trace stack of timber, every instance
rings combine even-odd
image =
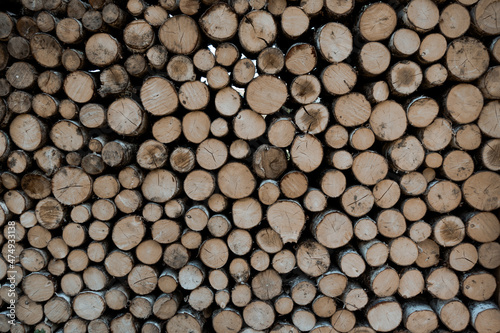
[[[351,333],[372,332],[499,332],[500,218],[500,0],[228,0],[1,0],[0,21],[0,332],[178,333],[193,332]],[[14,321],[7,306],[16,302]]]

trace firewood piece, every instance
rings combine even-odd
[[[215,177],[210,173],[204,170],[194,170],[189,173],[186,177],[183,184],[184,190],[186,194],[190,199],[198,201],[206,200],[208,198],[212,195],[215,189]]]
[[[125,97],[116,100],[109,106],[107,115],[109,127],[119,134],[129,136],[136,136],[142,134],[146,129],[147,123],[147,119],[146,115],[139,104],[130,98]]]
[[[267,145],[262,145],[253,153],[253,168],[255,173],[260,177],[266,179],[275,179],[279,177],[285,170],[287,165],[285,154],[280,148],[275,147]]]
[[[73,72],[83,68],[85,64],[85,54],[82,52],[78,50],[74,49],[67,49],[63,51],[63,52],[61,60],[63,65],[65,69],[71,72]]]
[[[396,12],[389,5],[382,3],[372,4],[363,10],[359,18],[357,26],[362,37],[364,39],[368,41],[379,41],[388,38],[393,32],[396,26],[397,20]]]
[[[478,1],[471,11],[471,15],[474,26],[481,34],[494,35],[499,33],[498,28],[496,25],[497,21],[496,17],[490,17],[489,14],[496,14],[498,9],[497,9],[495,1],[488,0]]]
[[[218,214],[211,217],[208,222],[207,227],[211,235],[215,237],[222,237],[224,236],[230,231],[231,227],[231,223],[228,218],[223,215],[219,214]]]
[[[373,239],[367,242],[363,242],[359,244],[359,249],[362,256],[369,266],[376,267],[383,265],[389,257],[389,247],[384,243],[377,239]]]
[[[427,0],[412,0],[401,12],[402,21],[405,25],[414,30],[421,33],[426,32],[431,30],[438,24],[439,20],[439,10],[437,6],[434,2]]]
[[[266,127],[265,121],[263,117],[259,114],[255,112],[250,109],[244,109],[239,112],[233,119],[233,130],[237,137],[244,140],[253,140],[261,136],[265,133]]]
[[[37,203],[35,212],[38,223],[42,226],[47,229],[54,229],[59,227],[63,220],[65,211],[61,204],[53,198],[49,197],[42,200]]]
[[[486,302],[472,302],[469,306],[470,313],[471,317],[471,323],[474,328],[479,332],[493,332],[500,323],[499,317],[500,311],[498,307],[495,303],[490,301]]]
[[[414,62],[406,60],[397,63],[389,69],[388,78],[388,82],[391,89],[394,94],[403,96],[408,95],[416,91],[420,85],[422,81],[423,74],[421,68]]]
[[[467,214],[465,219],[466,223],[466,232],[469,237],[474,240],[478,242],[485,243],[489,242],[494,241],[500,236],[500,222],[494,214],[490,212],[479,212],[475,213],[471,213]]]
[[[433,63],[437,61],[442,58],[445,54],[447,49],[447,43],[446,38],[442,35],[438,33],[432,33],[434,34],[429,34],[424,38],[422,39],[418,53],[418,58],[422,63],[426,64]]]
[[[273,76],[267,75],[262,75],[251,81],[248,86],[246,92],[246,99],[249,105],[255,112],[265,115],[274,113],[280,109],[288,96],[286,86],[283,81]]]
[[[342,126],[337,124],[328,128],[325,133],[325,143],[330,147],[336,149],[340,149],[344,147],[347,143],[349,138],[349,134],[345,128]]]
[[[485,46],[478,40],[471,37],[461,37],[463,38],[454,39],[450,44],[446,53],[446,65],[453,79],[468,82],[478,78],[487,71],[489,60],[489,55]],[[473,59],[468,62],[464,60],[467,59]]]
[[[356,156],[353,161],[352,170],[357,180],[361,183],[365,185],[374,185],[380,181],[380,180],[384,179],[388,171],[388,164],[385,158],[378,154],[374,152],[370,151],[366,151]]]
[[[358,57],[358,61],[360,68],[365,75],[370,76],[374,76],[378,75],[382,73],[389,67],[391,58],[391,54],[389,50],[386,46],[381,43],[377,42],[368,42],[361,47]]]
[[[301,135],[297,135],[294,140],[291,148],[290,153],[293,163],[301,170],[305,172],[311,172],[318,168],[320,164],[323,157],[323,149],[321,145],[319,140],[315,137],[309,134],[303,134]]]
[[[359,217],[366,214],[370,211],[373,206],[374,202],[374,198],[370,189],[364,186],[359,185],[357,186],[353,186],[347,189],[343,194],[341,199],[341,203],[342,207],[350,216]]]
[[[133,258],[128,252],[124,252],[119,250],[115,250],[110,253],[107,256],[104,263],[107,272],[111,275],[115,277],[123,277],[127,275],[132,269],[134,263]]]
[[[275,317],[274,309],[271,305],[266,302],[259,300],[254,300],[246,306],[243,310],[243,318],[246,324],[256,330],[263,330],[269,328],[273,324]]]
[[[445,213],[450,212],[457,207],[460,203],[462,196],[460,189],[455,183],[449,181],[443,180],[445,181],[436,181],[429,184],[428,188],[425,193],[425,199],[428,206],[430,210],[435,211],[441,213]]]
[[[93,10],[86,11],[83,15],[81,19],[82,25],[83,23],[84,28],[92,32],[106,31],[106,25],[104,21],[103,22],[102,12],[100,11],[95,10],[91,9]]]
[[[447,37],[452,39],[457,38],[463,35],[468,29],[470,25],[471,19],[468,10],[464,7],[458,3],[454,3],[449,5],[442,10],[440,14],[439,27],[441,32]],[[461,22],[461,24],[456,24],[456,22]]]
[[[452,138],[452,130],[451,123],[449,120],[442,118],[436,118],[431,124],[424,129],[420,131],[420,139],[424,147],[428,150],[435,151],[440,150],[446,147],[450,142]]]
[[[280,195],[280,191],[279,184],[276,182],[272,180],[265,180],[259,185],[258,189],[258,193],[259,201],[264,204],[267,205],[271,205],[276,202]]]
[[[469,298],[475,301],[485,301],[491,297],[495,291],[496,286],[497,284],[494,276],[488,272],[482,271],[474,272],[465,273],[461,280],[462,293]]]
[[[327,197],[321,190],[312,188],[308,188],[308,189],[304,196],[303,203],[304,208],[312,212],[319,212],[324,211],[327,205]]]
[[[329,113],[327,109],[323,104],[317,103],[313,103],[306,105],[302,106],[295,114],[295,122],[299,129],[306,133],[313,134],[313,135],[318,134],[322,132],[326,129],[328,123],[329,117]]]
[[[406,130],[407,122],[405,113],[401,105],[396,102],[391,100],[387,100],[378,104],[374,107],[370,116],[370,125],[375,135],[379,140],[386,141],[392,141],[401,137]]]
[[[5,76],[8,81],[14,88],[19,89],[24,89],[31,88],[35,83],[38,77],[38,74],[34,66],[26,62],[15,62],[6,70]]]
[[[455,273],[451,270],[445,267],[438,267],[431,270],[431,272],[427,275],[426,280],[426,288],[429,293],[434,297],[439,299],[446,300],[450,299],[456,296],[459,290],[459,282],[458,278]]]
[[[454,150],[447,154],[446,155],[443,161],[442,170],[445,176],[449,179],[453,181],[463,181],[469,178],[473,174],[474,170],[474,164],[471,156],[466,152],[459,150]]]
[[[225,137],[229,132],[229,125],[227,121],[223,118],[218,118],[211,122],[210,131],[215,137]]]
[[[240,256],[245,255],[251,251],[252,247],[252,243],[253,243],[251,235],[247,230],[241,229],[235,229],[230,232],[227,238],[227,243],[230,250],[235,254]]]
[[[28,16],[22,16],[17,20],[16,25],[17,32],[18,32],[20,36],[29,39],[36,33],[40,32],[39,31],[36,20],[32,17]]]
[[[428,67],[424,70],[424,74],[422,86],[425,89],[443,85],[445,81],[446,81],[448,77],[448,73],[446,69],[442,64],[437,63]]]
[[[117,60],[121,57],[121,49],[120,45],[116,39],[110,35],[106,33],[98,33],[91,36],[87,41],[85,48],[85,54],[90,63],[97,66],[102,67],[106,67],[111,65]]]
[[[319,97],[321,90],[321,84],[319,80],[313,75],[309,74],[310,75],[301,75],[296,77],[292,82],[290,88],[290,93],[293,99],[300,104],[308,104],[312,103]]]
[[[386,237],[391,238],[396,238],[402,235],[406,228],[406,222],[404,217],[398,210],[394,209],[387,209],[380,212],[377,217],[377,225],[379,233]]]
[[[482,133],[490,137],[496,138],[500,138],[500,135],[497,134],[495,130],[499,123],[499,122],[496,118],[497,115],[500,114],[500,102],[496,101],[491,101],[483,107],[477,123]]]
[[[262,219],[262,210],[261,206],[257,200],[253,198],[244,198],[234,202],[232,206],[232,219],[234,224],[239,228],[246,229],[250,229],[254,227],[260,223]]]
[[[282,71],[285,65],[285,57],[283,53],[279,48],[275,47],[267,47],[260,52],[257,58],[257,67],[259,71],[265,74],[273,75],[277,74]],[[248,70],[248,74],[250,75],[250,70]],[[254,74],[252,73],[252,79]]]
[[[215,310],[212,316],[212,324],[214,329],[216,333],[236,332],[240,331],[243,324],[243,321],[240,313],[234,309],[228,308],[223,309]]]
[[[295,75],[303,75],[308,73],[315,68],[317,61],[317,57],[315,48],[311,45],[306,43],[298,43],[291,46],[287,52],[285,58],[285,66],[289,72]]]
[[[65,18],[59,21],[56,27],[56,34],[59,40],[67,44],[75,44],[81,42],[84,36],[84,32],[82,23],[78,20],[74,18]]]
[[[457,298],[453,298],[449,300],[445,300],[433,299],[431,303],[432,307],[439,317],[441,321],[448,328],[453,331],[460,331],[465,329],[469,322],[470,318],[470,313],[466,306]]]
[[[248,167],[243,164],[234,162],[224,165],[219,171],[217,181],[219,187],[222,193],[228,197],[234,199],[239,199],[247,196],[252,193],[256,185],[255,179]]]
[[[429,126],[438,114],[439,110],[439,105],[433,98],[422,96],[411,100],[406,106],[406,110],[408,121],[412,126],[420,128],[424,127]]]
[[[498,255],[500,252],[500,244],[496,242],[487,243],[481,244],[478,248],[479,263],[485,268],[492,269],[496,268],[500,266],[500,261]]]
[[[313,277],[317,277],[325,273],[328,269],[330,265],[330,257],[326,248],[322,245],[316,242],[312,241],[307,241],[300,244],[298,248],[296,253],[297,261],[297,265],[301,271],[308,275]]]
[[[350,146],[357,150],[361,150],[360,151],[369,149],[375,142],[375,136],[372,130],[368,128],[361,127],[353,130],[350,135],[349,142]],[[345,169],[348,169],[350,166],[345,165]],[[352,160],[350,163],[352,164]]]
[[[403,314],[402,312],[401,305],[397,302],[395,298],[391,297],[382,298],[376,299],[369,304],[366,311],[366,316],[369,323],[371,327],[377,331],[386,332],[394,330],[401,323]],[[381,315],[389,312],[394,315],[389,317]]]
[[[354,230],[354,234],[357,238],[358,239],[362,241],[368,241],[373,240],[376,236],[378,232],[376,223],[373,219],[366,217],[362,218],[361,218],[354,223],[353,228]]]
[[[2,13],[0,16],[0,23],[1,27],[0,32],[0,38],[2,41],[7,40],[13,31],[16,22],[12,16],[6,13]]]
[[[81,169],[73,167],[64,167],[57,171],[52,180],[52,192],[58,201],[66,205],[74,205],[82,203],[89,198],[92,192],[92,179],[85,173]]]
[[[34,302],[43,302],[49,300],[54,294],[56,286],[54,282],[51,278],[49,274],[44,272],[35,272],[26,276],[23,280],[22,285],[22,289],[26,295]]]
[[[497,184],[497,180],[500,180],[498,174],[490,171],[480,171],[482,172],[477,172],[465,181],[462,186],[462,191],[466,202],[473,207],[480,210],[489,211],[496,209],[500,207],[500,203],[497,199],[500,188]]]
[[[228,4],[221,3],[212,5],[200,18],[199,21],[200,27],[205,34],[211,39],[217,41],[223,41],[228,40],[235,36],[237,31],[238,25],[237,15]]]
[[[478,261],[478,252],[475,246],[469,243],[461,243],[450,250],[446,254],[446,260],[451,268],[457,271],[465,272],[471,270]]]
[[[27,295],[23,295],[17,300],[18,304],[22,304],[17,311],[16,315],[17,319],[27,325],[34,325],[38,323],[43,320],[44,314],[42,304],[36,302],[30,299]],[[8,327],[9,330],[12,327]]]
[[[154,27],[158,27],[162,25],[168,18],[168,14],[166,10],[162,7],[157,5],[152,5],[154,6],[146,6],[146,7],[143,14],[145,19],[148,23]]]
[[[352,51],[353,47],[353,38],[349,29],[341,23],[331,22],[320,27],[317,31],[315,35],[316,46],[323,58],[330,63],[340,62],[346,59]]]
[[[266,214],[269,224],[280,236],[284,244],[285,243],[291,242],[293,243],[297,243],[305,223],[305,214],[300,204],[289,200],[281,200],[271,205],[268,209]]]
[[[299,37],[306,32],[309,26],[310,21],[307,15],[301,7],[289,6],[282,12],[281,17],[281,27],[283,32],[288,38],[295,39]]]
[[[169,52],[171,52],[183,55],[187,55],[193,53],[198,48],[201,37],[198,26],[195,21],[191,17],[184,15],[178,15],[167,20],[159,29],[158,36],[162,44],[166,47]]]
[[[400,266],[408,266],[412,264],[417,260],[418,256],[418,249],[416,244],[410,238],[404,237],[399,237],[392,240],[389,244],[390,251],[389,256],[390,260]]]
[[[36,61],[41,65],[45,67],[52,68],[59,66],[61,63],[61,58],[63,50],[57,39],[50,35],[45,33],[36,33],[30,40],[30,44],[31,52]]]
[[[67,295],[61,294],[63,295],[52,297],[44,306],[44,313],[47,318],[52,322],[56,324],[67,322],[71,316],[72,312],[71,304],[70,299]]]
[[[31,54],[30,45],[29,41],[25,38],[17,36],[10,39],[9,40],[7,44],[7,49],[10,55],[16,59],[21,60],[27,59],[30,55]]]
[[[321,75],[321,79],[323,86],[327,92],[333,95],[341,95],[349,93],[353,88],[357,81],[357,76],[355,71],[349,64],[341,62],[341,63],[332,64],[326,67],[323,71]]]
[[[500,66],[496,66],[494,67],[490,67],[486,73],[479,79],[478,85],[485,98],[496,99],[500,98],[500,90],[497,83],[495,78],[498,77],[500,70]]]
[[[422,332],[422,333],[434,331],[439,325],[437,316],[429,305],[425,303],[415,302],[404,303],[403,310],[403,322],[406,328],[414,332]]]
[[[277,27],[271,14],[262,10],[255,10],[245,15],[244,17],[240,22],[238,29],[238,36],[242,47],[247,51],[251,53],[255,53],[259,52],[269,45],[272,45],[277,36]]]
[[[483,97],[480,90],[476,87],[470,84],[460,84],[455,86],[449,91],[444,100],[445,111],[456,123],[463,124],[472,122],[478,118],[483,107]]]
[[[399,284],[399,278],[398,274],[395,269],[389,266],[385,265],[371,271],[368,278],[368,286],[374,293],[378,297],[385,297],[394,295],[397,292]]]
[[[424,278],[420,270],[414,267],[408,267],[401,272],[399,276],[399,281],[398,294],[406,299],[412,298],[424,292],[425,284]]]
[[[351,168],[353,163],[353,157],[351,153],[346,150],[339,150],[332,152],[328,157],[328,161],[327,159],[328,164],[339,170],[347,170]],[[372,131],[368,129],[370,132]],[[363,128],[358,128],[361,129]]]
[[[293,122],[288,118],[284,118],[280,117],[272,121],[267,130],[267,135],[270,143],[278,147],[283,148],[289,146],[292,142],[295,137],[295,126]]]
[[[167,71],[170,78],[175,81],[180,82],[193,81],[196,77],[193,64],[190,58],[186,56],[179,55],[171,58],[167,65]]]
[[[380,103],[388,99],[390,91],[389,86],[386,81],[377,81],[375,82],[364,86],[364,91],[367,99],[372,103],[377,104],[375,103]],[[388,63],[386,67],[387,68],[388,67]]]
[[[415,31],[408,29],[403,28],[395,31],[391,36],[389,43],[389,47],[394,54],[400,57],[407,57],[413,54],[418,51],[420,44],[420,39],[418,35]]]

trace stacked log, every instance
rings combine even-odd
[[[500,325],[500,84],[500,0],[418,0],[381,2],[313,0],[177,0],[7,0],[0,14],[0,218],[2,255],[0,259],[0,332],[322,332],[409,332],[458,331],[498,332]]]

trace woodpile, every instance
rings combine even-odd
[[[276,332],[346,333],[407,331],[418,333],[461,331],[499,332],[500,324],[500,0],[395,0],[387,2],[340,0],[5,0],[0,13],[0,238],[2,253],[0,260],[0,332],[172,332]],[[15,317],[7,306],[15,304]]]

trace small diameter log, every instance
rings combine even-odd
[[[496,288],[497,284],[495,276],[485,271],[472,271],[464,274],[461,278],[461,290],[464,295],[470,299],[476,301],[485,301],[491,297],[492,297]]]
[[[376,299],[369,304],[366,309],[366,313],[367,319],[371,327],[377,331],[386,332],[394,330],[402,321],[403,313],[401,306],[394,297],[388,297],[384,298]],[[394,314],[390,316],[386,316],[387,312],[388,313]]]
[[[474,328],[479,332],[493,332],[500,323],[500,311],[497,305],[492,302],[472,302],[469,307],[471,318],[471,323]]]
[[[465,227],[463,221],[459,218],[455,216],[443,216],[434,223],[433,230],[434,239],[439,245],[447,247],[450,246],[454,246],[460,243],[464,239],[465,235]]]
[[[399,280],[398,294],[403,298],[408,299],[416,296],[424,292],[425,284],[424,278],[420,270],[414,267],[410,267],[405,269],[404,269],[400,275]]]
[[[456,296],[459,290],[459,281],[457,275],[451,270],[445,267],[438,267],[433,269],[432,269],[426,278],[426,288],[429,293],[434,297],[439,299],[446,300],[450,299]]]
[[[440,321],[448,328],[453,331],[459,331],[464,330],[467,326],[469,322],[470,318],[470,313],[468,309],[458,298],[453,298],[449,300],[432,299],[431,304],[433,309],[439,317]]]
[[[410,302],[404,304],[403,309],[403,322],[406,328],[413,332],[417,332],[428,333],[433,331],[437,328],[439,324],[437,316],[429,305],[425,303]]]

